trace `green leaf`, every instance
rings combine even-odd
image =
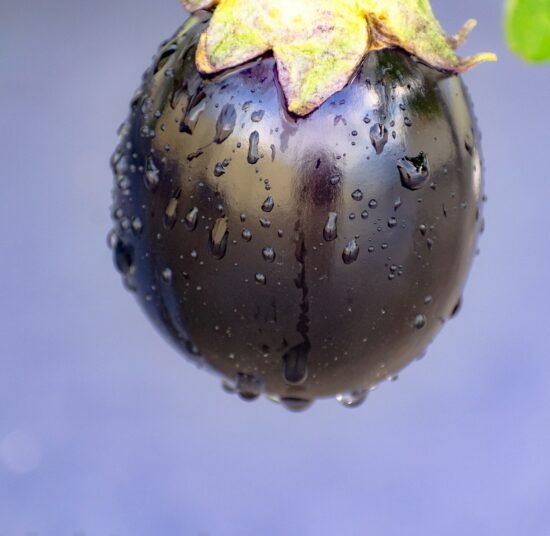
[[[507,0],[505,22],[506,37],[512,51],[527,61],[540,62],[550,59],[550,0]]]

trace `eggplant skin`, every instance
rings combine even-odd
[[[459,76],[435,70],[396,48],[368,53],[349,84],[305,118],[287,112],[273,57],[269,54],[217,76],[206,77],[197,71],[194,60],[197,41],[211,14],[199,11],[161,48],[132,101],[129,116],[120,131],[121,140],[112,158],[115,181],[111,242],[117,267],[149,317],[187,357],[221,375],[243,398],[252,399],[262,392],[298,410],[317,398],[347,393],[364,393],[381,381],[392,377],[424,351],[445,322],[456,312],[482,227],[483,183],[478,132],[469,97]]]

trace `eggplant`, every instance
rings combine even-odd
[[[223,377],[225,388],[250,401],[263,394],[293,410],[305,409],[317,398],[335,397],[346,406],[357,406],[379,382],[392,378],[424,352],[446,321],[456,314],[483,225],[484,192],[479,133],[468,93],[459,74],[432,67],[398,46],[368,52],[347,84],[303,117],[288,110],[275,59],[269,52],[219,73],[205,75],[196,68],[195,56],[199,39],[213,14],[200,9],[160,48],[133,99],[111,162],[115,177],[112,212],[114,227],[109,238],[116,266],[150,319],[185,356]]]

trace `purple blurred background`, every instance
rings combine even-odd
[[[482,131],[487,183],[486,230],[466,288],[462,313],[445,327],[423,360],[408,367],[397,382],[380,386],[360,409],[348,410],[331,400],[318,402],[306,413],[293,414],[264,399],[251,405],[221,391],[218,379],[192,366],[161,338],[123,287],[105,243],[109,228],[112,178],[108,163],[116,142],[116,129],[127,114],[129,100],[159,43],[172,34],[186,16],[176,0],[68,1],[2,0],[0,7],[0,101],[5,108],[0,133],[1,190],[0,351],[0,536],[283,535],[511,535],[548,536],[550,532],[550,288],[548,96],[550,92],[550,69],[525,65],[506,51],[501,28],[501,0],[433,1],[434,10],[449,33],[457,30],[467,17],[478,17],[479,25],[461,54],[491,49],[499,54],[499,63],[480,66],[465,75]]]

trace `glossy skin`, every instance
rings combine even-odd
[[[183,352],[226,377],[230,387],[250,400],[263,392],[299,410],[316,398],[354,392],[342,401],[348,405],[361,401],[368,389],[398,372],[426,349],[445,321],[456,312],[482,223],[482,184],[479,139],[468,98],[460,78],[431,69],[397,49],[369,53],[350,84],[307,117],[291,116],[286,109],[271,56],[214,77],[202,77],[194,67],[195,45],[210,14],[200,11],[160,50],[132,104],[130,116],[121,131],[121,143],[112,159],[116,177],[113,214],[116,228],[111,238],[116,264],[149,316]]]

